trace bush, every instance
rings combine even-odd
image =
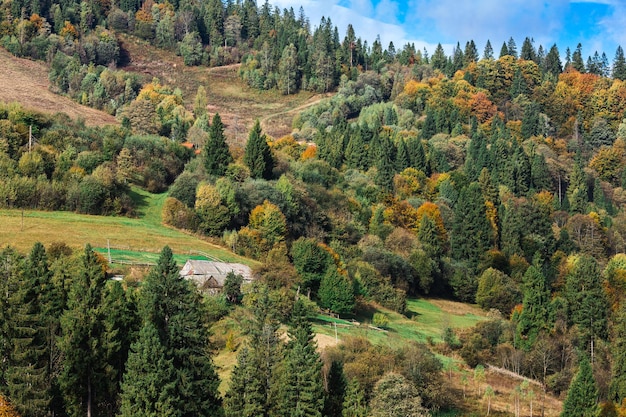
[[[374,326],[383,328],[387,327],[389,323],[389,319],[385,314],[376,312],[373,316],[372,323]]]

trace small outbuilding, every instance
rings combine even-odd
[[[252,282],[252,272],[249,266],[241,264],[199,260],[188,260],[180,271],[180,276],[194,281],[199,288],[210,293],[219,293],[222,289],[226,280],[227,275],[231,272],[242,276],[244,283]]]

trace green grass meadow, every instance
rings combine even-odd
[[[106,256],[110,245],[113,260],[142,263],[155,263],[161,249],[167,245],[171,247],[177,261],[180,265],[190,258],[201,259],[210,258],[253,265],[254,261],[239,256],[226,249],[194,235],[162,225],[161,212],[167,193],[155,194],[133,187],[131,197],[136,204],[137,210],[137,218],[75,214],[71,212],[54,212],[10,209],[0,210],[0,247],[11,246],[24,253],[28,252],[35,242],[40,242],[47,246],[54,242],[64,242],[74,249],[80,249],[89,243],[99,252]]]

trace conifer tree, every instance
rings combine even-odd
[[[389,192],[393,191],[393,180],[395,173],[395,147],[392,141],[389,138],[385,137],[381,139],[381,145],[379,149],[377,161],[375,165],[377,169],[375,180],[376,184],[381,187],[384,191]]]
[[[343,273],[339,272],[336,267],[331,266],[327,270],[321,281],[318,293],[320,307],[327,308],[336,313],[348,313],[352,311],[355,305],[354,288],[352,283],[348,277]]]
[[[286,355],[283,365],[282,379],[278,385],[277,415],[285,417],[297,416],[302,417],[321,417],[324,407],[324,389],[321,370],[322,363],[317,351],[311,326],[306,319],[303,303],[299,300],[294,304],[290,334],[291,339],[288,344]]]
[[[238,354],[237,363],[233,369],[229,389],[224,398],[224,409],[226,417],[252,417],[264,415],[266,405],[266,401],[264,391],[263,377],[257,364],[254,350],[248,346],[244,346]]]
[[[453,257],[458,260],[468,261],[472,267],[476,267],[482,254],[491,247],[491,239],[492,233],[490,224],[486,216],[485,206],[480,187],[477,183],[472,183],[462,190],[454,210],[455,215],[450,236],[450,240]]]
[[[230,153],[224,134],[224,128],[219,113],[216,113],[213,118],[209,130],[209,134],[207,142],[203,150],[203,156],[204,164],[207,174],[217,176],[222,176],[225,174],[227,166],[233,161],[232,155]]]
[[[585,66],[582,55],[582,46],[579,42],[576,48],[576,49],[572,55],[572,65],[577,71],[581,73],[585,73]]]
[[[362,129],[358,126],[350,133],[345,152],[346,165],[350,168],[362,170],[366,170],[369,166],[368,161],[367,149],[363,137]]]
[[[530,38],[526,37],[523,43],[520,54],[520,59],[525,60],[532,61],[536,61],[536,52],[533,45],[533,41]]]
[[[531,189],[536,191],[540,191],[544,190],[551,191],[553,188],[550,176],[545,158],[542,154],[537,153],[532,156],[531,162]]]
[[[621,46],[618,46],[616,52],[615,57],[613,62],[612,73],[613,78],[621,80],[626,80],[626,60],[624,56],[624,52]]]
[[[516,59],[518,58],[518,55],[516,43],[513,37],[510,37],[507,43],[507,47],[508,55],[509,55]]]
[[[595,340],[600,339],[607,340],[607,326],[608,304],[602,285],[602,278],[598,263],[594,258],[588,255],[580,255],[566,278],[564,294],[568,304],[570,322],[577,325],[581,346],[593,355]]]
[[[97,407],[103,394],[97,388],[105,385],[107,376],[107,354],[108,346],[102,306],[106,281],[105,269],[96,254],[88,244],[81,259],[81,266],[78,274],[74,276],[68,299],[68,305],[61,318],[62,335],[59,344],[64,357],[63,371],[60,377],[60,384],[64,395],[69,416],[92,416],[98,414]]]
[[[424,172],[427,176],[430,175],[430,171],[428,167],[428,163],[424,149],[420,139],[418,138],[412,138],[407,143],[410,159],[410,166]]]
[[[479,57],[476,45],[473,39],[468,42],[466,42],[464,53],[465,61],[465,65],[469,65],[470,63],[477,62],[479,58]]]
[[[626,396],[626,304],[623,302],[616,317],[613,331],[614,337],[612,344],[613,363],[612,370],[612,374],[610,386],[610,399],[621,405]]]
[[[561,415],[563,417],[579,416],[584,417],[593,417],[597,416],[598,410],[597,400],[598,396],[598,390],[589,361],[585,355],[580,362],[578,371],[570,385],[567,396],[563,404]]]
[[[333,360],[328,371],[326,379],[326,399],[324,407],[324,416],[329,417],[342,417],[343,405],[346,397],[347,381],[343,369],[343,364],[339,361]]]
[[[23,415],[30,416],[44,416],[48,415],[51,398],[49,355],[45,309],[42,303],[42,290],[44,282],[50,278],[46,262],[45,251],[41,243],[36,243],[23,267],[15,270],[10,274],[8,284],[9,302],[8,311],[11,330],[9,340],[10,353],[6,359],[8,368],[6,374],[6,387],[13,406]]]
[[[396,161],[396,172],[401,172],[410,166],[409,150],[405,140],[403,139],[399,139],[397,148]]]
[[[508,47],[507,46],[506,42],[503,42],[502,46],[500,50],[499,58],[501,58],[505,56],[509,55]]]
[[[249,135],[244,154],[244,162],[248,167],[250,171],[250,175],[254,178],[270,179],[272,175],[272,171],[274,166],[274,161],[265,135],[262,133],[259,120],[257,119]]]
[[[165,416],[172,417],[182,415],[182,410],[175,408],[180,400],[176,397],[175,378],[176,371],[171,360],[166,359],[164,347],[161,343],[157,329],[149,321],[141,329],[138,340],[133,342],[126,366],[126,371],[122,385],[120,398],[121,404],[120,415],[124,417],[139,416]]]
[[[368,416],[368,411],[367,402],[363,391],[357,379],[354,378],[349,381],[344,399],[342,417],[364,417]]]
[[[149,323],[155,327],[164,350],[166,360],[171,361],[176,371],[174,377],[174,408],[180,411],[180,416],[217,415],[221,409],[221,402],[218,392],[219,381],[208,351],[209,335],[207,325],[207,318],[201,305],[201,297],[194,285],[180,276],[170,248],[166,246],[162,250],[157,264],[150,272],[143,283],[140,302],[140,312],[145,325]]]
[[[523,278],[523,295],[522,312],[520,313],[517,325],[517,331],[523,346],[528,350],[532,347],[537,337],[542,330],[547,330],[551,327],[549,317],[550,291],[546,284],[546,280],[536,260],[525,272]]]
[[[484,50],[483,55],[483,59],[488,60],[493,59],[494,57],[493,52],[493,48],[491,44],[490,40],[487,40]]]
[[[567,195],[571,214],[572,213],[585,213],[586,206],[588,201],[588,189],[586,179],[586,175],[578,162],[575,162],[570,178],[569,184],[567,190]]]

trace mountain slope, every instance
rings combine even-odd
[[[0,100],[8,103],[17,102],[25,107],[48,113],[65,113],[76,119],[84,119],[86,124],[98,126],[117,123],[116,119],[107,113],[83,106],[66,97],[55,94],[49,90],[48,69],[44,63],[15,57],[4,49],[0,48]]]

